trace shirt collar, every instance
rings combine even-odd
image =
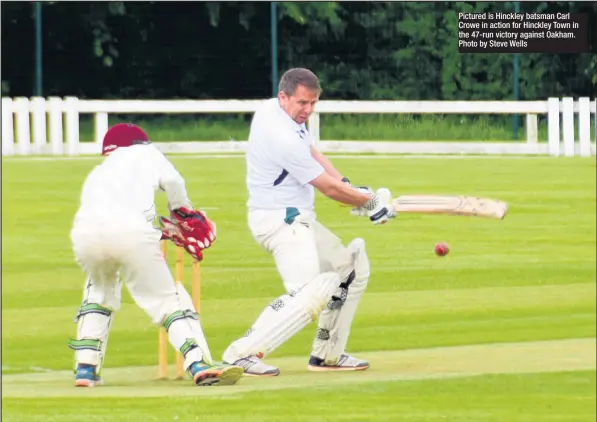
[[[277,110],[285,117],[286,121],[293,125],[293,127],[301,137],[302,139],[307,132],[307,129],[305,123],[301,124],[299,124],[292,119],[285,111],[281,106],[278,98],[275,98],[276,102]]]

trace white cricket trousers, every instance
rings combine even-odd
[[[96,304],[107,309],[108,318],[98,313],[85,314],[79,322],[78,339],[99,339],[105,345],[112,320],[112,313],[120,309],[121,291],[120,278],[124,281],[134,301],[152,320],[154,324],[161,325],[172,320],[168,333],[170,343],[178,350],[183,351],[189,339],[193,339],[200,346],[191,350],[185,357],[185,367],[204,358],[211,359],[199,321],[188,318],[187,310],[196,313],[190,296],[182,284],[175,282],[166,261],[162,255],[160,247],[161,230],[155,228],[142,217],[111,210],[78,213],[71,231],[71,237],[73,248],[77,261],[88,276],[83,297],[83,304]],[[76,351],[77,362],[100,365],[106,351],[83,350]]]
[[[280,210],[249,210],[248,223],[254,239],[273,256],[287,293],[279,297],[267,306],[244,336],[234,341],[224,353],[223,361],[230,362],[252,355],[264,357],[305,327],[316,316],[312,312],[319,313],[318,331],[313,343],[312,356],[332,363],[336,362],[344,351],[350,331],[350,327],[360,299],[367,285],[368,273],[361,277],[352,275],[351,280],[359,283],[352,283],[340,308],[330,306],[332,295],[344,296],[340,287],[355,270],[354,245],[344,246],[339,238],[317,221],[314,211],[289,208]],[[323,308],[318,308],[323,299]],[[313,296],[304,297],[305,293]],[[359,244],[364,243],[361,238]]]
[[[176,296],[177,288],[169,269],[161,253],[160,244],[161,232],[145,220],[110,214],[110,218],[106,219],[96,215],[78,216],[71,232],[71,238],[76,259],[88,276],[84,302],[101,304],[113,310],[120,310],[120,278],[124,279],[134,301],[159,325],[164,316],[177,309],[164,309],[164,297]]]
[[[316,220],[316,215],[314,211],[290,208],[279,210],[249,210],[248,223],[254,239],[265,249],[273,255],[278,270],[287,292],[295,290],[324,272],[332,271],[338,273],[343,281],[347,278],[353,270],[353,261],[351,253],[337,236]]]

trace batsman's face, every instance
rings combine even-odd
[[[319,91],[310,90],[302,85],[299,85],[295,91],[295,93],[291,95],[287,95],[283,92],[280,92],[278,96],[281,106],[290,117],[298,124],[302,124],[307,121],[314,110],[316,104],[319,99]]]

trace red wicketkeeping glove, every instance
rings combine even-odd
[[[182,247],[184,244],[184,238],[180,232],[180,229],[176,226],[174,222],[165,217],[161,216],[159,218],[159,223],[161,228],[162,236],[160,240],[170,240],[177,246]]]
[[[200,211],[182,207],[171,211],[172,222],[161,216],[160,220],[166,227],[170,222],[170,227],[169,236],[175,244],[180,243],[190,255],[198,261],[203,260],[202,250],[210,247],[216,239],[216,228],[214,223],[206,217],[204,213]],[[173,229],[172,224],[177,230]]]

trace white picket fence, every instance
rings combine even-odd
[[[317,110],[309,120],[309,130],[318,143],[319,148],[325,152],[369,153],[460,154],[548,154],[554,156],[595,156],[595,141],[590,139],[591,114],[596,115],[593,121],[597,122],[596,101],[585,97],[576,100],[567,97],[562,99],[550,98],[544,101],[341,101],[323,100],[318,103]],[[98,154],[101,150],[102,139],[108,128],[108,113],[151,114],[208,113],[252,113],[266,100],[82,100],[75,97],[58,98],[26,97],[9,98],[2,97],[2,155],[65,155]],[[526,142],[414,142],[361,140],[347,141],[320,140],[320,122],[319,117],[321,113],[421,114],[526,114]],[[163,152],[198,153],[243,152],[246,147],[246,141],[194,141],[172,142],[156,143]],[[79,115],[83,113],[94,114],[95,142],[79,142]],[[548,143],[538,143],[538,115],[548,115]]]

